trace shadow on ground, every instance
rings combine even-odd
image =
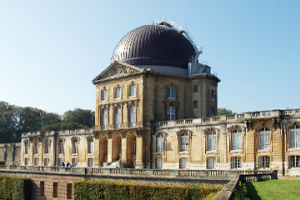
[[[243,199],[257,200],[261,200],[261,199],[252,183],[251,182],[247,182],[249,183],[246,183],[247,194]]]

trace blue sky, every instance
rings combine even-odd
[[[218,97],[218,106],[227,108],[239,113],[250,111],[295,108],[299,108],[300,92],[297,92],[300,85],[300,21],[300,1],[253,0],[203,1],[139,1],[101,1],[97,0],[81,1],[26,1],[2,0],[0,4],[0,101],[5,101],[14,105],[36,107],[51,112],[62,114],[68,110],[79,108],[95,110],[95,88],[91,81],[109,65],[113,50],[117,44],[125,34],[137,27],[164,20],[168,22],[173,22],[189,32],[198,48],[203,47],[203,53],[199,59],[204,63],[210,65],[220,79]]]

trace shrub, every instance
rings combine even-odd
[[[31,191],[31,181],[28,179],[20,177],[0,176],[0,199],[15,200],[21,200],[30,199]]]

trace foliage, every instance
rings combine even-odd
[[[30,107],[20,107],[6,103],[7,102],[0,101],[0,143],[19,142],[21,134],[25,132],[41,131],[52,130],[65,130],[67,129],[72,130],[77,129],[88,128],[92,128],[94,124],[94,112],[90,110],[74,109],[74,111],[69,111],[65,112],[63,116],[53,113],[49,113],[39,109]]]
[[[30,199],[31,191],[31,181],[28,179],[19,177],[1,176],[0,177],[0,199],[18,200],[29,199]]]
[[[163,185],[158,185],[142,184],[123,182],[96,181],[96,180],[82,180],[74,182],[74,199],[82,200],[93,199],[133,199],[148,199],[156,200],[167,199],[204,199],[212,193],[216,193],[217,191],[221,190],[221,187],[214,187],[194,185],[195,186],[185,186]]]
[[[300,189],[299,191],[300,180],[266,180],[268,181],[263,181],[244,183],[240,189],[239,189],[241,194],[242,194],[238,199],[248,200],[249,199],[266,199],[275,200],[279,199],[298,200],[300,196]]]
[[[237,114],[231,110],[224,108],[218,108],[217,110],[217,114],[218,116],[223,115],[232,115]]]

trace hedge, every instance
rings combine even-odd
[[[93,180],[81,180],[74,182],[74,200],[94,200],[98,199],[113,200],[122,199],[134,200],[138,199],[140,200],[147,199],[151,200],[174,199],[179,199],[177,200],[185,199],[198,200],[205,199],[209,196],[214,196],[223,187],[219,186],[203,186],[199,185],[189,186],[162,185],[139,184],[135,183],[123,182],[116,182]]]
[[[0,199],[13,200],[23,200],[30,199],[31,191],[31,186],[32,188],[31,181],[28,179],[20,177],[4,176],[1,175],[0,178]]]

